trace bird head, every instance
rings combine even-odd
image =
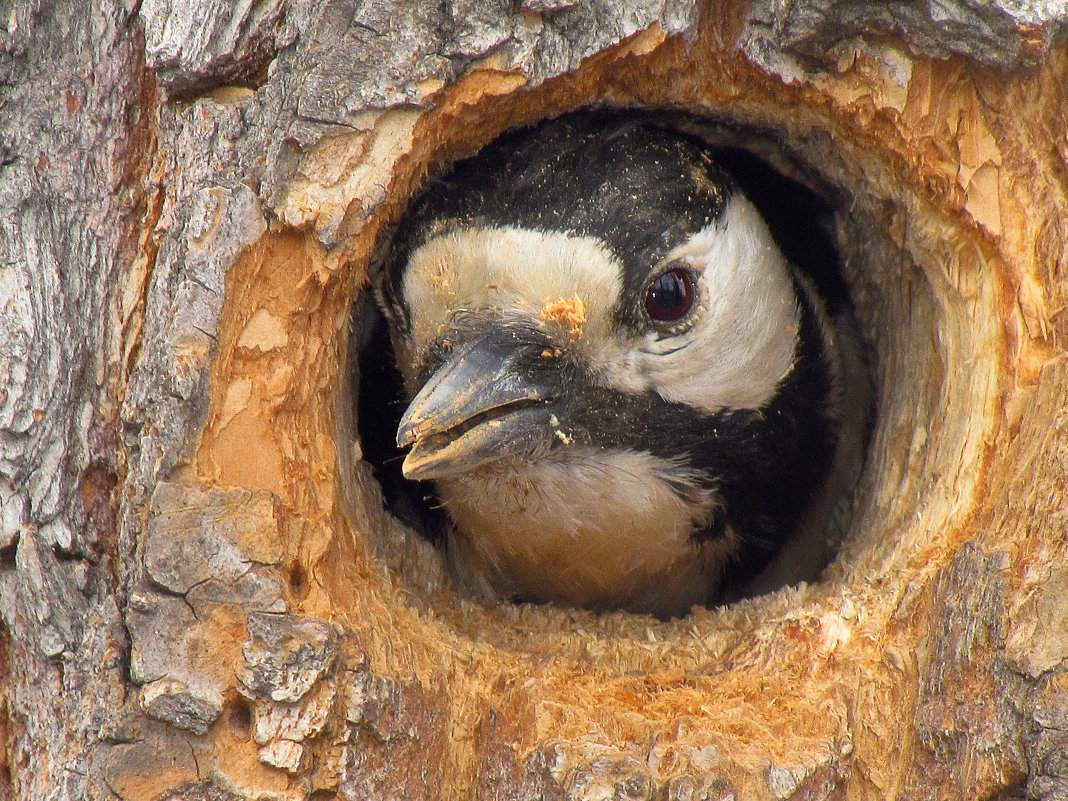
[[[760,216],[697,142],[645,125],[625,126],[610,133],[561,124],[508,156],[509,142],[500,143],[435,184],[408,215],[387,295],[394,337],[411,402],[398,430],[398,445],[411,448],[403,466],[407,478],[438,479],[504,462],[536,458],[577,445],[612,446],[602,434],[619,422],[651,433],[672,423],[619,415],[623,407],[650,394],[690,412],[677,422],[727,409],[760,408],[768,402],[793,363],[800,313],[791,275]]]

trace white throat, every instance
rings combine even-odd
[[[517,596],[524,600],[556,602],[589,608],[622,608],[668,614],[688,611],[689,605],[705,603],[720,578],[722,556],[730,546],[726,541],[697,544],[692,533],[705,523],[719,502],[716,492],[692,487],[681,495],[677,487],[689,477],[675,463],[645,453],[625,450],[597,451],[569,450],[565,457],[504,466],[497,471],[483,470],[438,483],[441,496],[459,528],[449,545],[456,551],[451,561],[467,588],[489,601]]]

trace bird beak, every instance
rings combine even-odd
[[[397,430],[398,447],[413,446],[401,466],[405,478],[421,480],[442,478],[459,474],[506,456],[531,453],[551,435],[549,403],[560,395],[559,370],[545,368],[546,339],[501,329],[457,348],[421,389],[407,409]]]

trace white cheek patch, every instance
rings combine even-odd
[[[411,311],[413,356],[419,356],[439,335],[451,316],[464,310],[493,307],[546,324],[545,308],[564,301],[567,321],[558,327],[572,340],[601,340],[608,336],[614,307],[622,289],[621,266],[598,239],[559,232],[542,232],[506,227],[465,229],[432,239],[411,253],[403,281],[403,295]]]
[[[779,383],[792,368],[799,324],[799,312],[794,285],[787,265],[761,216],[747,199],[736,194],[716,221],[673,250],[664,260],[681,260],[698,270],[698,297],[694,320],[689,329],[675,336],[650,332],[637,341],[607,340],[593,353],[595,369],[609,385],[627,391],[654,390],[667,400],[713,411],[729,408],[761,408],[772,399]]]

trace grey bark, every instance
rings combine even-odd
[[[975,0],[959,0],[948,2],[840,2],[825,0],[761,2],[754,3],[750,16],[750,52],[768,54],[771,61],[780,61],[782,52],[810,63],[831,63],[839,46],[866,31],[894,32],[919,51],[940,58],[956,54],[964,55],[982,64],[1005,70],[1016,70],[1037,66],[1053,46],[1064,38],[1068,23],[1063,2],[983,2]]]

